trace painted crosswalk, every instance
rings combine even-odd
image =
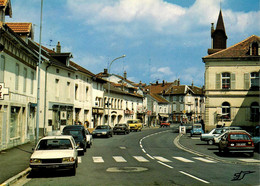
[[[159,162],[168,163],[174,162],[178,161],[186,163],[194,163],[198,162],[209,163],[218,163],[218,161],[204,157],[192,157],[188,158],[179,156],[172,156],[171,158],[167,158],[162,156],[156,156],[146,157],[138,155],[136,156],[132,156],[131,160],[122,156],[115,155],[110,158],[108,157],[105,158],[101,156],[94,156],[92,157],[93,163],[105,163],[105,160],[109,162],[110,160],[111,159],[118,163],[124,163],[135,160],[136,161],[142,163],[147,163],[152,161],[155,160]],[[244,162],[256,163],[260,163],[260,160],[254,159],[237,159]],[[79,163],[83,163],[82,162],[81,158],[78,159]]]

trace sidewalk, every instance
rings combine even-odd
[[[35,145],[34,142],[30,142],[10,149],[4,150],[0,152],[0,178],[0,184],[2,185],[7,179],[9,183],[10,183],[11,180],[8,180],[9,179],[16,175],[17,175],[29,167],[29,161],[32,151],[32,147],[33,149]]]

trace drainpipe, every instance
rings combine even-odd
[[[45,129],[46,125],[46,109],[47,109],[46,105],[47,99],[46,100],[47,91],[47,72],[48,68],[52,65],[52,63],[48,63],[47,67],[46,65],[45,76],[45,87],[44,102],[44,121],[43,134],[45,136],[46,127]]]

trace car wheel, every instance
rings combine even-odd
[[[214,141],[212,139],[208,141],[209,146],[210,145],[213,145],[214,143]]]
[[[71,171],[71,175],[74,176],[76,175],[76,163],[71,170],[69,171]]]

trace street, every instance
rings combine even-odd
[[[92,148],[88,149],[84,156],[80,156],[79,167],[78,165],[76,176],[72,176],[68,173],[64,171],[47,171],[43,173],[31,174],[17,182],[16,185],[109,185],[202,185],[206,184],[215,185],[259,185],[259,163],[255,164],[245,163],[232,163],[231,160],[236,161],[239,159],[253,159],[243,155],[232,157],[221,157],[207,150],[207,152],[212,154],[212,158],[200,156],[183,150],[177,147],[174,142],[178,134],[174,132],[173,127],[169,128],[160,128],[146,129],[140,132],[132,132],[127,135],[115,135],[111,138],[95,138]],[[200,143],[199,138],[189,138],[183,135],[183,143],[196,144]],[[259,158],[259,154],[255,153],[254,159]]]

